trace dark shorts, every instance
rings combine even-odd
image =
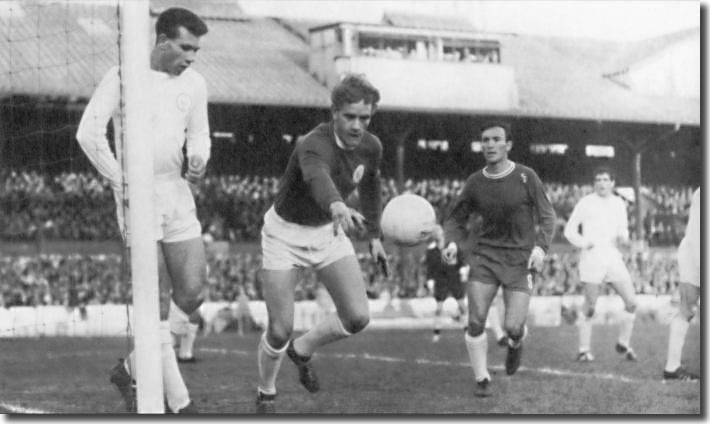
[[[448,280],[435,281],[434,288],[434,297],[437,302],[443,302],[450,294],[454,299],[458,300],[463,298],[465,293],[464,284],[457,280],[448,279]]]
[[[519,265],[510,265],[494,261],[486,257],[474,253],[471,260],[470,280],[498,286],[503,286],[503,289],[520,291],[528,294],[532,294],[533,284],[533,280],[532,276],[527,268],[527,264]]]

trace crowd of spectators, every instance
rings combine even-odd
[[[120,254],[78,255],[42,254],[34,256],[7,256],[0,258],[0,307],[49,305],[106,304],[130,304],[132,294],[125,263]],[[208,301],[222,301],[235,302],[243,291],[252,300],[262,299],[258,274],[261,259],[259,252],[225,251],[208,254]],[[387,292],[390,297],[408,298],[432,296],[426,285],[426,272],[423,253],[415,250],[401,253],[394,249],[390,254],[391,276],[385,277],[379,273],[367,254],[359,253],[358,257],[365,278],[368,296],[374,299]],[[626,259],[638,292],[644,294],[674,294],[678,281],[677,265],[671,249],[661,249],[648,253],[627,254]],[[533,295],[568,295],[581,293],[577,267],[578,254],[571,251],[549,255],[534,287]],[[315,300],[319,284],[314,271],[305,271],[295,293],[295,300]]]
[[[11,241],[25,241],[49,239],[62,240],[109,240],[118,238],[113,195],[108,182],[92,173],[64,173],[52,176],[29,172],[10,171],[0,175],[0,239]],[[275,177],[230,175],[226,176],[209,176],[200,184],[194,187],[198,215],[204,230],[212,239],[233,242],[258,240],[264,212],[273,203],[279,180]],[[677,245],[683,234],[692,187],[643,187],[643,193],[649,207],[643,221],[645,238],[650,245]],[[403,191],[413,192],[427,199],[435,208],[439,217],[444,216],[451,206],[463,184],[462,180],[439,179],[407,180],[400,191],[392,178],[383,183],[383,193],[385,200]],[[555,183],[545,183],[546,190],[558,216],[557,238],[561,241],[562,228],[579,198],[592,191],[592,186]],[[635,233],[634,203],[629,203],[630,232]],[[356,203],[356,198],[348,200]]]

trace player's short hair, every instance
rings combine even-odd
[[[155,26],[156,37],[164,33],[168,38],[173,39],[178,36],[178,28],[182,26],[186,28],[191,34],[198,37],[202,36],[208,32],[207,26],[203,20],[190,10],[178,7],[174,7],[164,10],[158,17]]]
[[[380,99],[380,92],[361,74],[346,74],[341,80],[333,89],[331,95],[331,105],[332,109],[337,110],[347,104],[356,103],[362,101],[366,104],[372,105],[375,109]]]
[[[504,129],[506,137],[506,140],[512,140],[513,136],[511,127],[510,123],[505,121],[493,120],[491,121],[487,121],[483,123],[480,128],[480,132],[481,134],[488,129],[492,128],[497,127]]]
[[[595,178],[599,175],[604,174],[608,174],[611,181],[615,181],[616,176],[614,171],[608,166],[604,165],[595,168],[593,172],[593,178]]]

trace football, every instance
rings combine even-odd
[[[405,193],[394,197],[388,202],[383,211],[381,219],[381,226],[385,241],[390,241],[403,246],[414,246],[427,241],[433,228],[436,224],[436,214],[432,205],[425,199],[421,196],[409,193]]]

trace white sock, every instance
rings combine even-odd
[[[619,335],[618,342],[624,346],[630,347],[630,340],[635,320],[635,313],[624,311],[622,314],[619,331]]]
[[[275,381],[288,344],[278,350],[270,346],[266,338],[266,333],[265,331],[260,339],[257,352],[259,376],[259,381],[258,390],[266,394],[276,394]]]
[[[488,317],[487,317],[489,325],[494,334],[496,340],[499,340],[506,335],[501,325],[500,316],[499,316],[497,307],[491,306],[489,310]]]
[[[308,331],[294,340],[294,348],[299,355],[309,357],[321,346],[328,344],[347,337],[351,335],[343,326],[340,319],[336,313],[331,312],[325,315],[324,318]]]
[[[161,350],[161,354],[163,377],[163,386],[168,405],[172,412],[176,412],[185,407],[189,404],[190,400],[189,394],[179,369],[175,353],[172,347],[172,338],[170,330],[170,323],[167,321],[160,321]]]
[[[197,333],[199,328],[199,324],[189,323],[187,325],[187,333],[180,337],[180,344],[178,356],[181,358],[189,358],[193,357],[193,348]]]
[[[173,302],[171,301],[168,319],[170,324],[170,331],[176,335],[181,336],[187,334],[189,322],[189,315],[187,314],[179,307]]]
[[[592,323],[592,317],[582,316],[578,323],[579,331],[579,352],[591,352]]]
[[[667,360],[665,368],[666,371],[675,371],[681,364],[682,352],[686,336],[689,326],[689,322],[678,314],[672,320],[670,324],[667,355]]]
[[[485,378],[491,379],[487,369],[487,348],[488,350],[487,335],[485,331],[480,335],[472,338],[466,331],[465,336],[465,342],[469,357],[476,381],[479,381]]]

